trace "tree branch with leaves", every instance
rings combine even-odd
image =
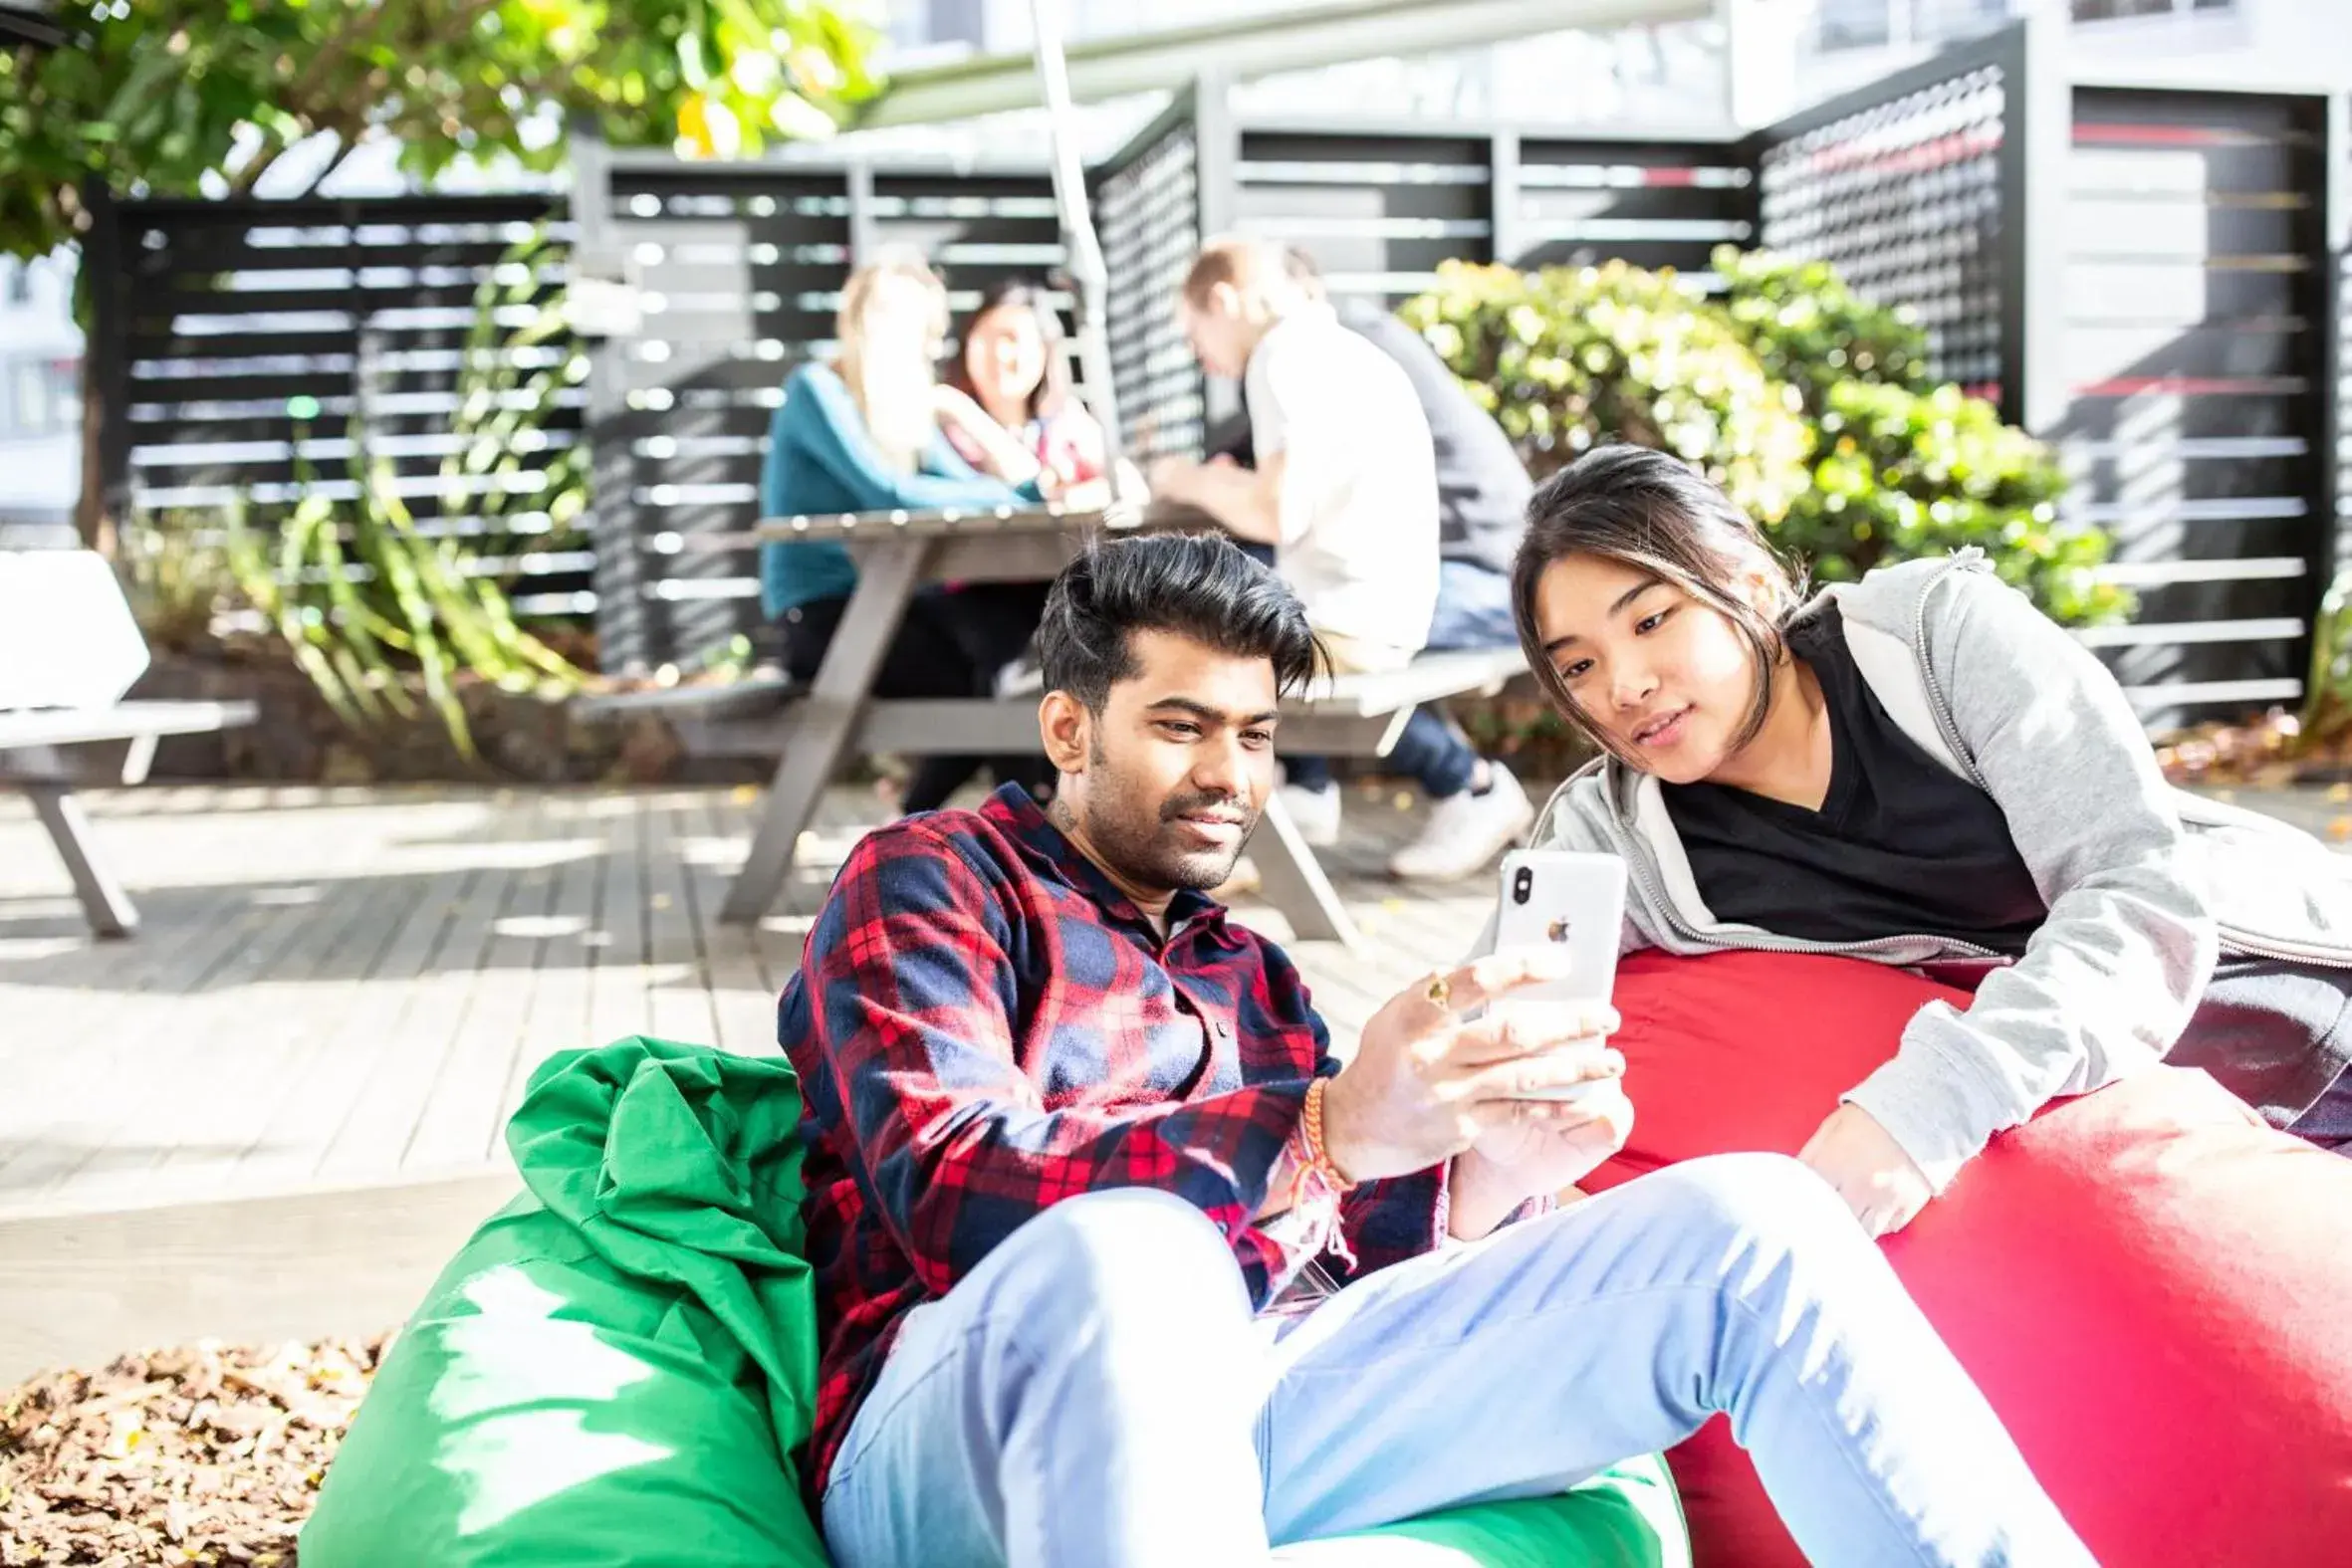
[[[613,145],[660,145],[715,158],[749,154],[771,141],[826,135],[876,87],[864,63],[877,40],[858,5],[822,0],[62,0],[53,17],[63,43],[0,52],[0,253],[34,257],[82,237],[94,222],[83,192],[96,188],[120,196],[248,195],[296,147],[328,133],[338,142],[310,183],[313,190],[369,134],[397,142],[402,168],[422,181],[464,162],[552,171],[567,155],[562,125],[586,118]],[[97,431],[109,410],[85,398],[83,534],[94,544],[104,539]]]

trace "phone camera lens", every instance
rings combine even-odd
[[[1522,866],[1515,876],[1513,890],[1515,902],[1523,905],[1528,902],[1531,894],[1531,871]]]

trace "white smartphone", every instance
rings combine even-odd
[[[1624,914],[1627,873],[1622,859],[1612,855],[1558,850],[1518,850],[1507,855],[1501,865],[1496,944],[1498,951],[1515,947],[1562,946],[1569,952],[1570,974],[1562,980],[1519,991],[1496,1005],[1506,1009],[1516,1003],[1607,1001],[1612,995]],[[1529,1096],[1573,1102],[1597,1091],[1599,1085],[1587,1083]]]

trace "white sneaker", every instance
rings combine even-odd
[[[1005,700],[1044,693],[1043,668],[1027,655],[1023,657],[1003,666],[996,675],[993,685],[996,696],[1001,700]]]
[[[1281,796],[1293,820],[1307,845],[1319,848],[1334,846],[1339,840],[1342,814],[1342,794],[1335,780],[1318,789],[1290,784],[1282,785]]]
[[[1532,825],[1534,810],[1524,788],[1510,771],[1498,763],[1489,762],[1491,785],[1483,795],[1467,789],[1435,802],[1426,825],[1416,840],[1395,853],[1389,861],[1390,875],[1407,880],[1447,881],[1463,879],[1483,869]]]

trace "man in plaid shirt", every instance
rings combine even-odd
[[[1316,650],[1297,602],[1275,575],[1223,541],[1159,536],[1096,546],[1057,581],[1041,630],[1043,741],[1060,779],[1050,814],[1014,784],[974,811],[921,813],[867,835],[841,871],[780,1006],[780,1038],[805,1082],[809,1244],[820,1287],[822,1371],[811,1471],[830,1548],[844,1568],[1265,1564],[1274,1543],[1356,1530],[1474,1499],[1554,1492],[1728,1411],[1798,1542],[1817,1563],[2088,1563],[1986,1404],[1830,1189],[1792,1159],[1744,1155],[1692,1162],[1554,1213],[1548,1200],[1617,1150],[1631,1128],[1607,1008],[1523,1005],[1506,1018],[1466,1016],[1517,986],[1558,977],[1548,954],[1498,955],[1411,988],[1378,1010],[1342,1068],[1293,964],[1203,895],[1227,878],[1272,785],[1278,698],[1311,676]],[[1577,1084],[1578,1101],[1531,1098]]]

